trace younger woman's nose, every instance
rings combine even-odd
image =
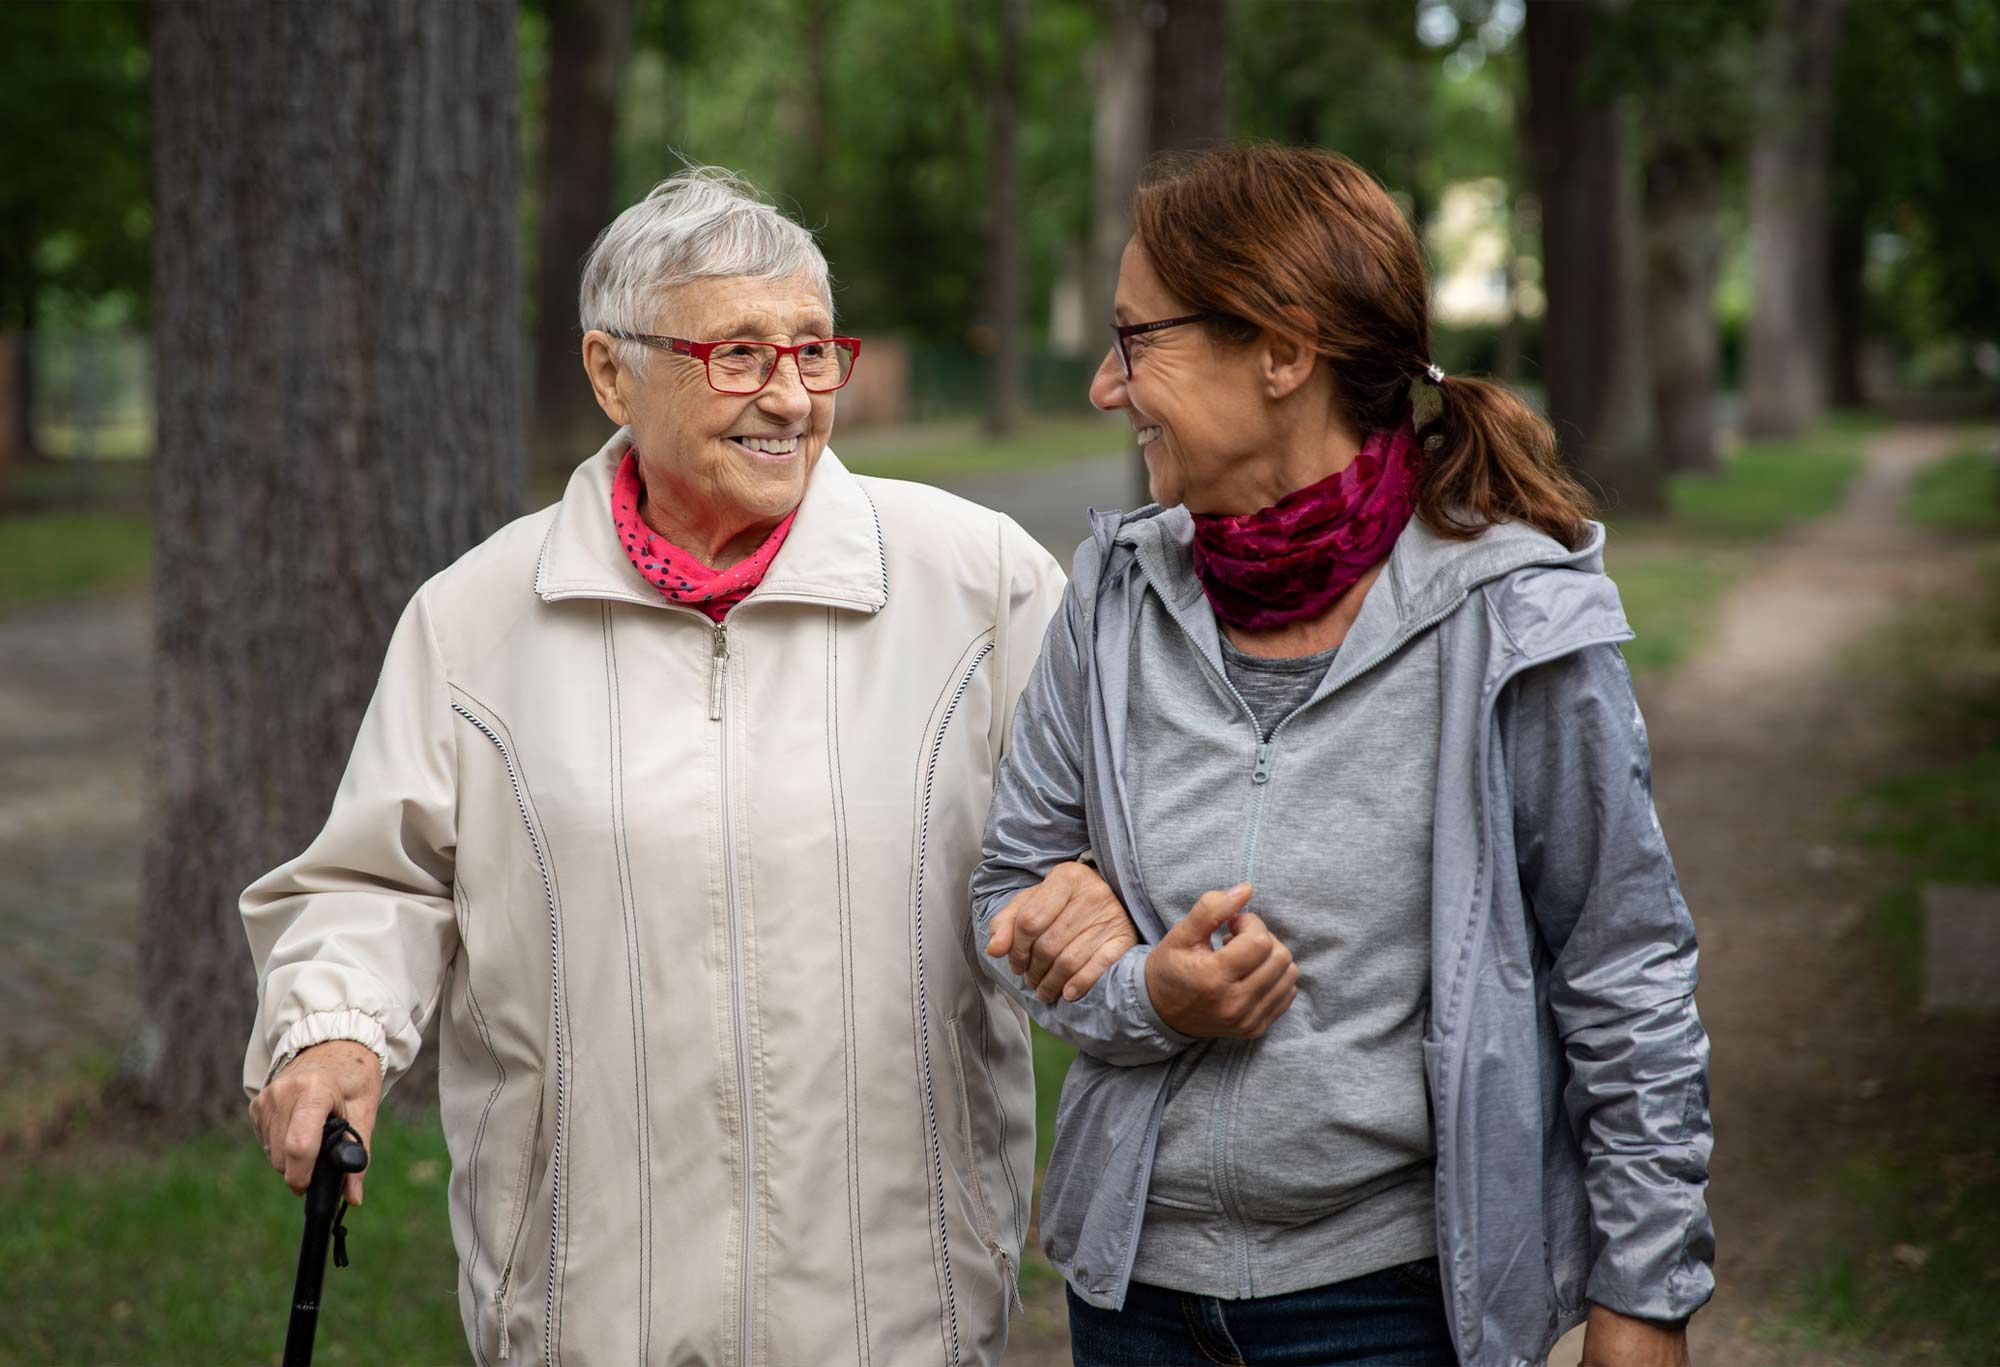
[[[1090,401],[1100,410],[1109,412],[1126,405],[1126,378],[1114,347],[1108,350],[1092,381],[1089,392]]]

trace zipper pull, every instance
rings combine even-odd
[[[713,626],[713,641],[709,716],[712,721],[721,721],[724,677],[728,659],[726,628],[720,624]]]
[[[1025,1315],[1025,1307],[1019,1287],[1019,1272],[1013,1257],[996,1243],[994,1247],[1001,1263],[1008,1283],[1009,1299],[1012,1313]]]
[[[1270,769],[1275,747],[1271,742],[1262,742],[1257,746],[1253,774],[1253,783],[1259,785],[1267,783],[1270,776]]]

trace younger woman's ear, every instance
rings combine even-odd
[[[1260,338],[1262,377],[1268,398],[1281,399],[1295,391],[1309,379],[1318,363],[1316,348],[1317,328],[1304,310],[1289,308],[1287,321],[1294,324],[1294,328],[1283,333],[1265,328]]]

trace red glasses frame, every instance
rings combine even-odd
[[[861,339],[853,337],[831,337],[798,344],[782,345],[754,339],[722,339],[706,342],[662,335],[631,333],[614,329],[602,329],[611,337],[689,356],[702,362],[706,379],[714,391],[740,397],[758,394],[768,385],[786,356],[792,357],[803,388],[809,393],[832,393],[843,387],[851,379],[861,348]],[[709,362],[712,353],[718,348],[733,345],[755,346],[776,352],[770,371],[754,390],[725,389],[715,384]],[[849,366],[836,385],[817,388],[806,379],[797,354],[809,347],[831,345],[847,353]]]

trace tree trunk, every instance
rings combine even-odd
[[[1829,149],[1832,119],[1832,87],[1843,0],[1774,0],[1765,36],[1761,69],[1769,75],[1768,102],[1757,127],[1751,155],[1750,203],[1753,305],[1746,343],[1746,427],[1751,436],[1791,436],[1823,414],[1827,403],[1831,353]]]
[[[581,262],[611,216],[619,87],[630,45],[634,0],[547,0],[549,63],[542,193],[537,238],[534,351],[534,403],[531,444],[535,469],[549,473],[567,472],[610,435],[612,425],[595,404],[581,364],[577,304]]]
[[[1724,148],[1691,141],[1656,148],[1645,169],[1648,347],[1658,448],[1667,468],[1677,471],[1710,471],[1720,464],[1715,418],[1721,344],[1714,299],[1722,247],[1717,223]]]
[[[1094,79],[1092,232],[1086,312],[1108,349],[1110,338],[1108,329],[1122,253],[1131,233],[1133,201],[1150,147],[1153,33],[1145,17],[1143,0],[1110,0],[1104,11],[1106,36],[1092,57]]]
[[[144,1099],[179,1124],[241,1116],[239,1081],[255,986],[235,902],[245,884],[301,849],[322,822],[396,618],[417,585],[518,511],[522,473],[514,5],[504,0],[437,6],[370,0],[316,6],[217,0],[155,9],[152,30],[158,439],[155,474],[155,721],[140,953]]]
[[[1865,337],[1865,292],[1866,238],[1864,226],[1858,219],[1835,223],[1831,238],[1829,297],[1831,302],[1830,372],[1828,380],[1831,402],[1838,407],[1859,407],[1866,401],[1863,373],[1863,349]]]
[[[19,329],[0,330],[0,512],[10,507],[13,475],[26,458],[26,449],[22,434],[22,424],[27,408],[20,354],[30,340],[28,334]]]
[[[1546,298],[1542,354],[1549,412],[1570,463],[1601,488],[1614,507],[1629,511],[1654,510],[1663,504],[1665,478],[1651,440],[1651,401],[1645,345],[1643,248],[1627,113],[1614,102],[1590,100],[1585,88],[1603,1],[1528,5],[1525,26],[1530,102],[1526,126],[1540,202]]]
[[[1021,400],[1022,376],[1021,312],[1023,235],[1018,146],[1021,93],[1021,47],[1027,0],[996,0],[997,42],[989,86],[987,229],[988,268],[986,312],[992,331],[994,349],[989,366],[985,428],[994,437],[1012,432]]]
[[[1223,142],[1229,135],[1228,70],[1228,0],[1154,0],[1145,7],[1156,22],[1150,120],[1152,148],[1156,151],[1198,149]]]

